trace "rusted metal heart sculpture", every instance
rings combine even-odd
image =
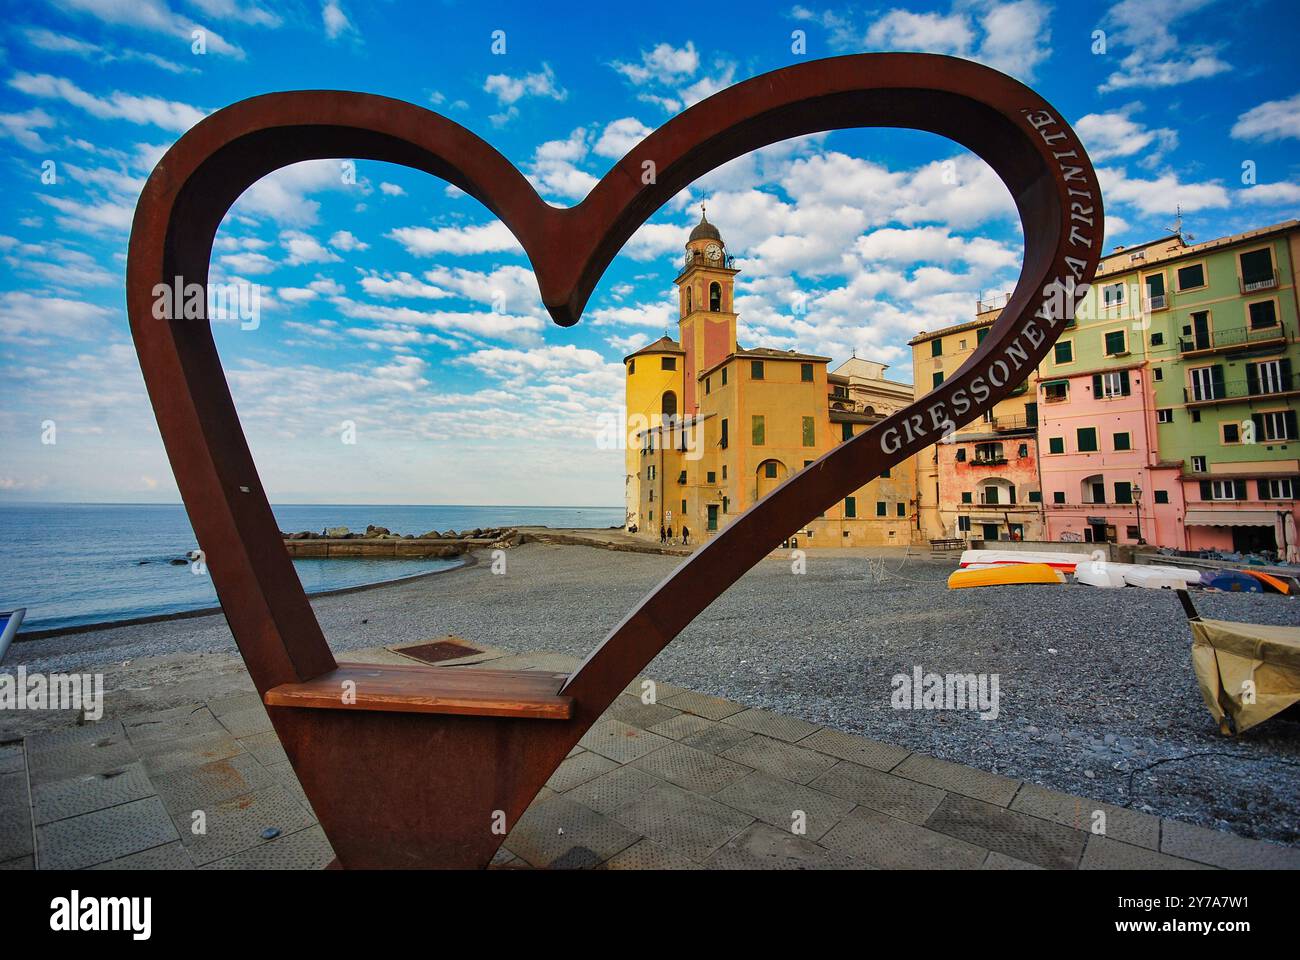
[[[1096,269],[1102,245],[1102,202],[1096,175],[1076,135],[1053,108],[1025,85],[972,61],[922,54],[869,54],[814,61],[774,71],[728,88],[675,117],[636,146],[572,209],[545,204],[518,170],[484,141],[445,117],[404,102],[347,91],[278,92],[237,103],[202,120],[167,152],[145,185],[133,222],[127,274],[128,311],[144,377],[178,484],[232,632],[270,717],[342,866],[481,866],[583,733],[654,657],[718,596],[799,527],[898,462],[980,415],[1017,386],[1047,353]],[[241,192],[272,170],[313,158],[361,158],[394,162],[439,176],[480,200],[511,229],[532,262],[544,303],[559,325],[575,324],[602,272],[638,226],[691,181],[735,157],[785,138],[866,125],[911,128],[947,136],[985,159],[1009,189],[1022,221],[1026,248],[1022,275],[999,319],[961,371],[918,402],[837,448],[795,475],[695,552],[627,616],[550,697],[529,700],[505,674],[459,673],[465,683],[499,683],[503,694],[493,716],[448,706],[456,697],[420,695],[420,685],[440,682],[413,666],[384,703],[316,709],[304,693],[359,676],[336,664],[289,559],[237,418],[208,323],[155,315],[155,287],[207,282],[212,243],[222,218]],[[559,719],[539,719],[553,701],[567,704]]]

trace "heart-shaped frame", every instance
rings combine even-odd
[[[894,53],[845,56],[787,67],[729,87],[670,120],[633,148],[575,208],[550,207],[516,168],[484,141],[447,118],[405,102],[348,91],[277,92],[236,103],[205,118],[166,152],[145,185],[133,220],[127,271],[128,313],[144,377],[179,488],[233,635],[279,735],[341,863],[350,866],[456,866],[485,864],[501,841],[500,820],[512,824],[585,731],[652,659],[718,596],[798,528],[890,467],[992,408],[1042,361],[1094,275],[1102,247],[1103,204],[1095,172],[1076,134],[1052,107],[1027,86],[980,64],[937,55]],[[985,159],[1009,189],[1020,215],[1027,250],[1018,284],[986,339],[956,374],[919,401],[831,451],[793,476],[693,553],[619,624],[555,693],[572,708],[562,721],[526,720],[526,711],[487,717],[411,712],[411,703],[348,710],[279,705],[269,691],[340,674],[290,561],[243,434],[208,323],[155,314],[155,287],[207,282],[213,238],[230,205],[254,182],[278,168],[312,158],[363,158],[397,163],[439,176],[485,203],[516,236],[533,265],[544,303],[559,325],[575,324],[605,268],[640,224],[691,181],[730,160],[780,139],[866,125],[909,128],[945,135]]]

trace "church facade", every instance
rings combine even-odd
[[[668,533],[679,541],[686,530],[693,544],[713,535],[790,476],[911,400],[911,386],[884,379],[884,364],[854,358],[832,373],[827,356],[738,345],[734,292],[737,270],[718,229],[703,216],[690,235],[681,269],[674,282],[678,290],[679,338],[662,337],[625,358],[628,443],[626,458],[626,529],[651,540]],[[905,545],[917,541],[915,465],[911,458],[883,477],[873,480],[808,523],[794,538],[800,547]]]

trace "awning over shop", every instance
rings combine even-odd
[[[1277,520],[1276,511],[1246,510],[1225,511],[1207,510],[1190,510],[1186,513],[1185,524],[1189,526],[1274,526]]]
[[[1044,388],[1060,385],[1065,385],[1069,382],[1064,379],[1055,379],[1057,380],[1043,381],[1039,385]]]

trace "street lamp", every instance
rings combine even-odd
[[[1142,536],[1141,517],[1141,503],[1142,489],[1140,485],[1135,483],[1131,489],[1135,499],[1136,515],[1138,532],[1137,545],[1145,545],[1146,542]]]

